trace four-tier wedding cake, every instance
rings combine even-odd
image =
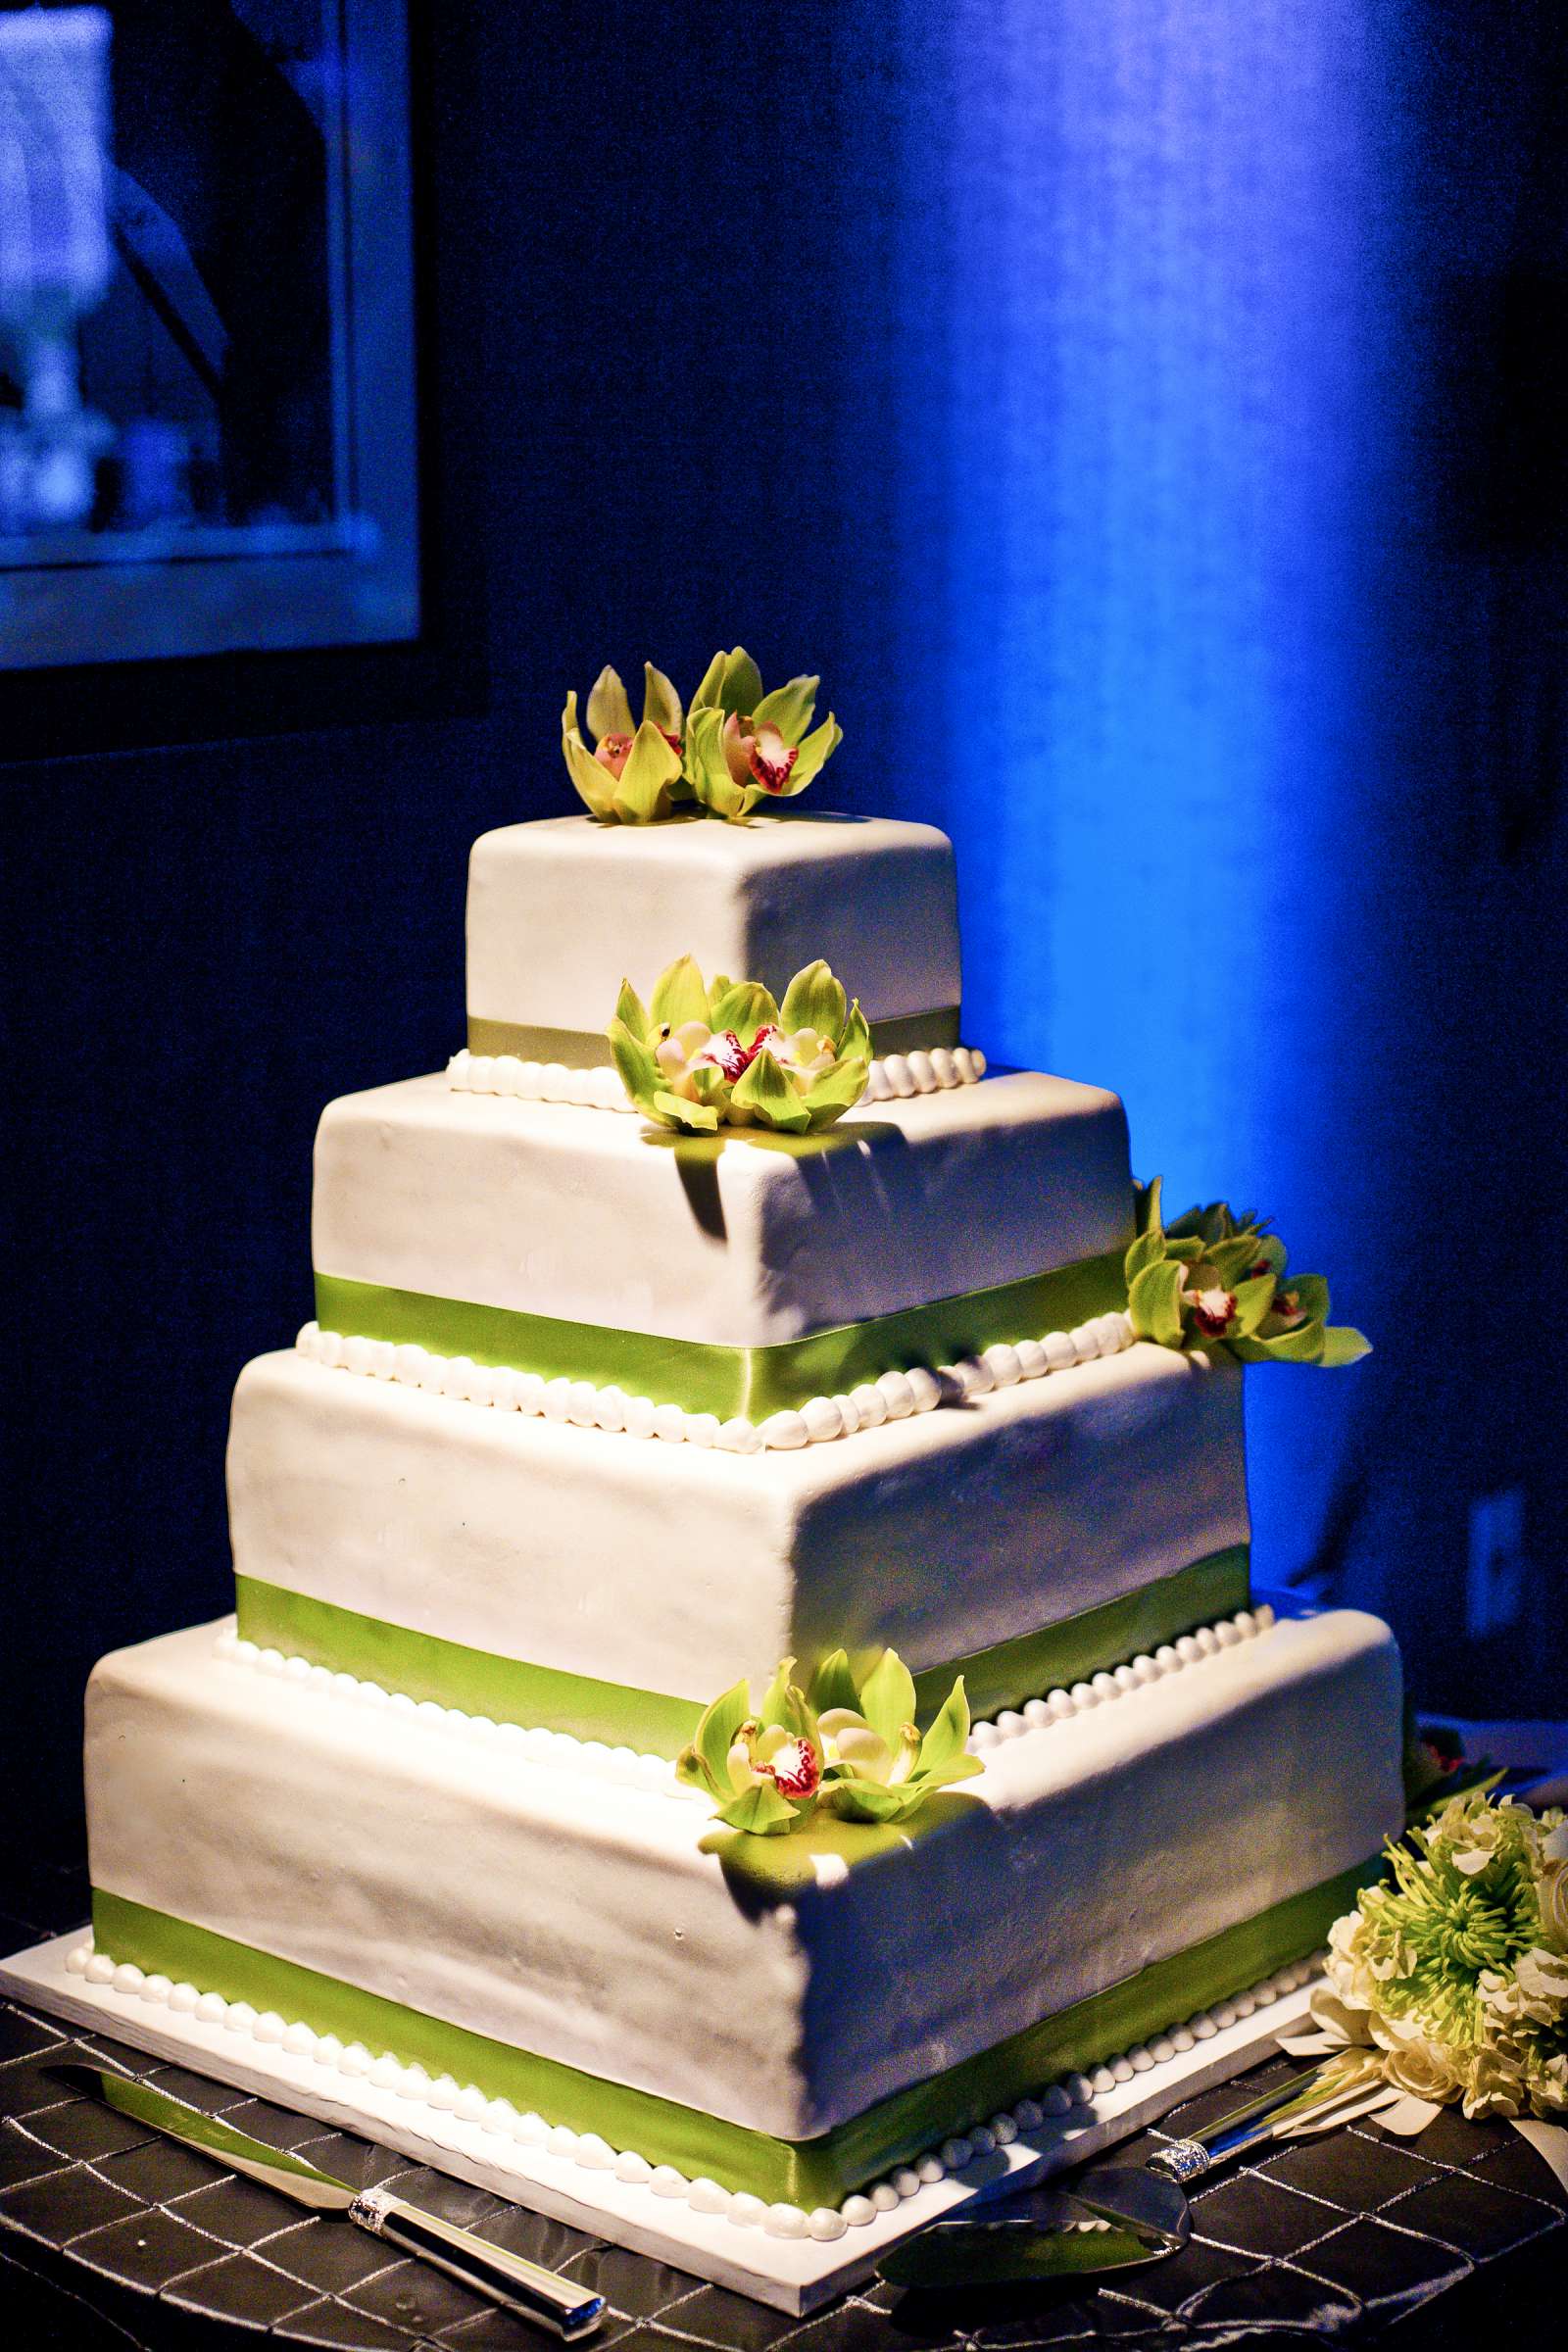
[[[184,2008],[739,2220],[832,2238],[884,2199],[1087,2091],[1095,2067],[1303,1960],[1401,1820],[1398,1660],[1383,1625],[1348,1610],[1278,1622],[1250,1595],[1241,1360],[1355,1352],[1265,1229],[1218,1208],[1170,1225],[1131,1176],[1122,1104],[1098,1087],[987,1065],[963,1041],[953,851],[937,830],[785,806],[835,746],[799,680],[772,698],[729,656],[684,713],[656,671],[640,727],[602,679],[588,747],[567,706],[567,760],[591,813],[508,827],[474,845],[468,892],[468,1044],[448,1069],[330,1103],[316,1144],[316,1322],[239,1377],[227,1458],[238,1615],[107,1657],[89,1688],[86,1757],[96,1935],[75,1965]]]

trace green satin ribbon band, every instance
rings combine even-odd
[[[1298,1960],[1324,1941],[1330,1925],[1382,1871],[1378,1858],[1289,1899],[1029,2028],[979,2056],[891,2097],[813,2141],[790,2143],[502,2043],[100,1888],[93,1889],[95,1946],[110,1957],[307,2026],[467,2084],[580,2132],[596,2132],[613,2147],[739,2190],[807,2207],[837,2204],[852,2190],[1052,2081],[1128,2048]]]
[[[467,1045],[471,1054],[493,1056],[508,1054],[521,1059],[578,1069],[612,1066],[608,1037],[601,1032],[586,1032],[490,1019],[469,1013],[467,1020]],[[872,1026],[872,1051],[877,1057],[956,1046],[960,1041],[959,1007],[953,1006],[875,1022]]]
[[[618,1685],[476,1649],[259,1580],[236,1577],[237,1618],[241,1638],[396,1691],[497,1721],[544,1728],[673,1759],[691,1739],[703,1708],[697,1701]],[[1209,1556],[1107,1603],[991,1648],[923,1671],[914,1678],[922,1721],[935,1715],[958,1671],[964,1674],[972,1714],[982,1719],[1172,1641],[1196,1627],[1233,1614],[1249,1602],[1249,1551],[1242,1545]]]
[[[730,1347],[669,1338],[368,1284],[320,1271],[315,1275],[317,1318],[321,1329],[399,1345],[416,1344],[438,1355],[607,1386],[690,1411],[760,1420],[819,1396],[839,1395],[889,1370],[952,1362],[996,1344],[1063,1331],[1126,1304],[1123,1252],[1119,1250],[1063,1268],[769,1346]]]

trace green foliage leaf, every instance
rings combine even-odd
[[[721,996],[710,999],[710,1024],[716,1033],[733,1029],[743,1045],[751,1045],[760,1027],[777,1024],[779,1016],[776,1003],[769,991],[758,982],[729,983]]]
[[[770,724],[776,727],[788,745],[799,745],[810,724],[820,678],[798,676],[764,696],[756,705],[752,714],[756,727]]]
[[[587,724],[597,746],[607,735],[615,734],[630,736],[637,730],[626,692],[618,673],[607,664],[601,671],[590,693],[587,706]]]
[[[697,1760],[714,1794],[728,1795],[730,1788],[727,1755],[741,1727],[750,1717],[751,1702],[749,1685],[743,1680],[709,1705],[700,1719],[691,1744]]]
[[[897,1752],[904,1727],[916,1721],[914,1685],[911,1676],[897,1652],[888,1648],[860,1689],[859,1711],[892,1750]]]
[[[771,1781],[762,1779],[720,1808],[717,1818],[728,1827],[757,1836],[774,1836],[784,1834],[794,1827],[797,1819],[796,1810],[779,1792]]]
[[[1180,1348],[1184,1342],[1180,1303],[1185,1268],[1179,1260],[1165,1259],[1144,1268],[1129,1286],[1128,1312],[1136,1337],[1168,1348]]]
[[[831,712],[822,725],[807,736],[800,745],[798,756],[784,789],[784,797],[792,797],[804,790],[816,776],[843,739],[842,730]]]
[[[690,1020],[708,1025],[708,992],[695,959],[689,954],[668,966],[656,983],[651,1004],[651,1023],[656,1028],[664,1024],[675,1030]]]
[[[682,711],[679,697],[670,679],[651,662],[645,662],[644,723],[651,722],[664,733],[680,736],[682,731]]]
[[[818,1716],[834,1709],[847,1709],[858,1712],[860,1702],[846,1651],[841,1646],[827,1655],[818,1665],[810,1687],[811,1699]]]
[[[848,1019],[848,995],[825,961],[819,957],[794,975],[785,994],[780,1016],[783,1028],[790,1036],[808,1027],[827,1039],[839,1040]]]
[[[761,679],[757,664],[743,647],[736,646],[729,654],[725,662],[719,700],[726,713],[733,712],[743,716],[752,716],[762,695]]]
[[[614,1017],[635,1040],[646,1043],[649,1024],[648,1015],[640,998],[628,979],[623,979],[615,1008]]]
[[[964,1683],[961,1674],[956,1680],[935,1721],[925,1735],[922,1742],[918,1770],[924,1776],[940,1773],[965,1753],[971,1726]]]
[[[809,1126],[810,1112],[766,1046],[760,1051],[730,1094],[733,1105],[750,1113],[759,1124],[788,1133],[805,1133]]]

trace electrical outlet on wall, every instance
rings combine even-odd
[[[1480,1640],[1505,1632],[1522,1618],[1528,1570],[1524,1541],[1524,1488],[1515,1485],[1474,1497],[1470,1505],[1468,1563],[1466,1585],[1466,1628],[1471,1640]]]

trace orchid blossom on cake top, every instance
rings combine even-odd
[[[914,1682],[897,1653],[889,1649],[858,1685],[842,1648],[821,1662],[808,1691],[795,1678],[795,1659],[783,1660],[760,1705],[754,1707],[750,1686],[742,1681],[706,1708],[691,1744],[677,1761],[677,1777],[714,1799],[718,1819],[728,1827],[760,1836],[778,1836],[805,1827],[818,1810],[847,1820],[875,1823],[905,1821],[939,1789],[980,1772],[982,1764],[968,1752],[969,1713],[961,1676],[923,1736],[916,1725]]]
[[[676,801],[690,798],[683,777],[684,738],[681,703],[669,679],[651,663],[645,663],[644,710],[640,723],[634,722],[626,691],[618,674],[607,664],[589,694],[586,718],[596,748],[590,752],[578,726],[576,691],[568,692],[563,717],[563,751],[573,785],[595,818],[627,824],[647,824],[669,816]]]
[[[629,1097],[649,1117],[667,1127],[697,1133],[713,1133],[720,1125],[755,1126],[800,1135],[824,1129],[859,1100],[867,1083],[871,1054],[870,1032],[861,1012],[820,958],[794,975],[780,1007],[760,984],[717,979],[710,988],[693,958],[687,956],[662,973],[648,1008],[627,980],[607,1032],[615,1065]]]
[[[1351,1363],[1369,1351],[1370,1344],[1353,1328],[1328,1326],[1329,1289],[1322,1276],[1288,1274],[1286,1248],[1256,1215],[1234,1213],[1224,1201],[1192,1210],[1166,1228],[1161,1222],[1159,1179],[1142,1197],[1141,1230],[1125,1256],[1129,1313],[1135,1336],[1173,1348],[1222,1350],[1242,1361],[1293,1361],[1334,1366]]]
[[[715,654],[690,705],[685,757],[685,778],[698,801],[719,817],[742,821],[762,801],[796,796],[811,782],[843,738],[833,714],[811,731],[819,677],[799,676],[764,696],[758,666],[742,646],[728,652]]]

